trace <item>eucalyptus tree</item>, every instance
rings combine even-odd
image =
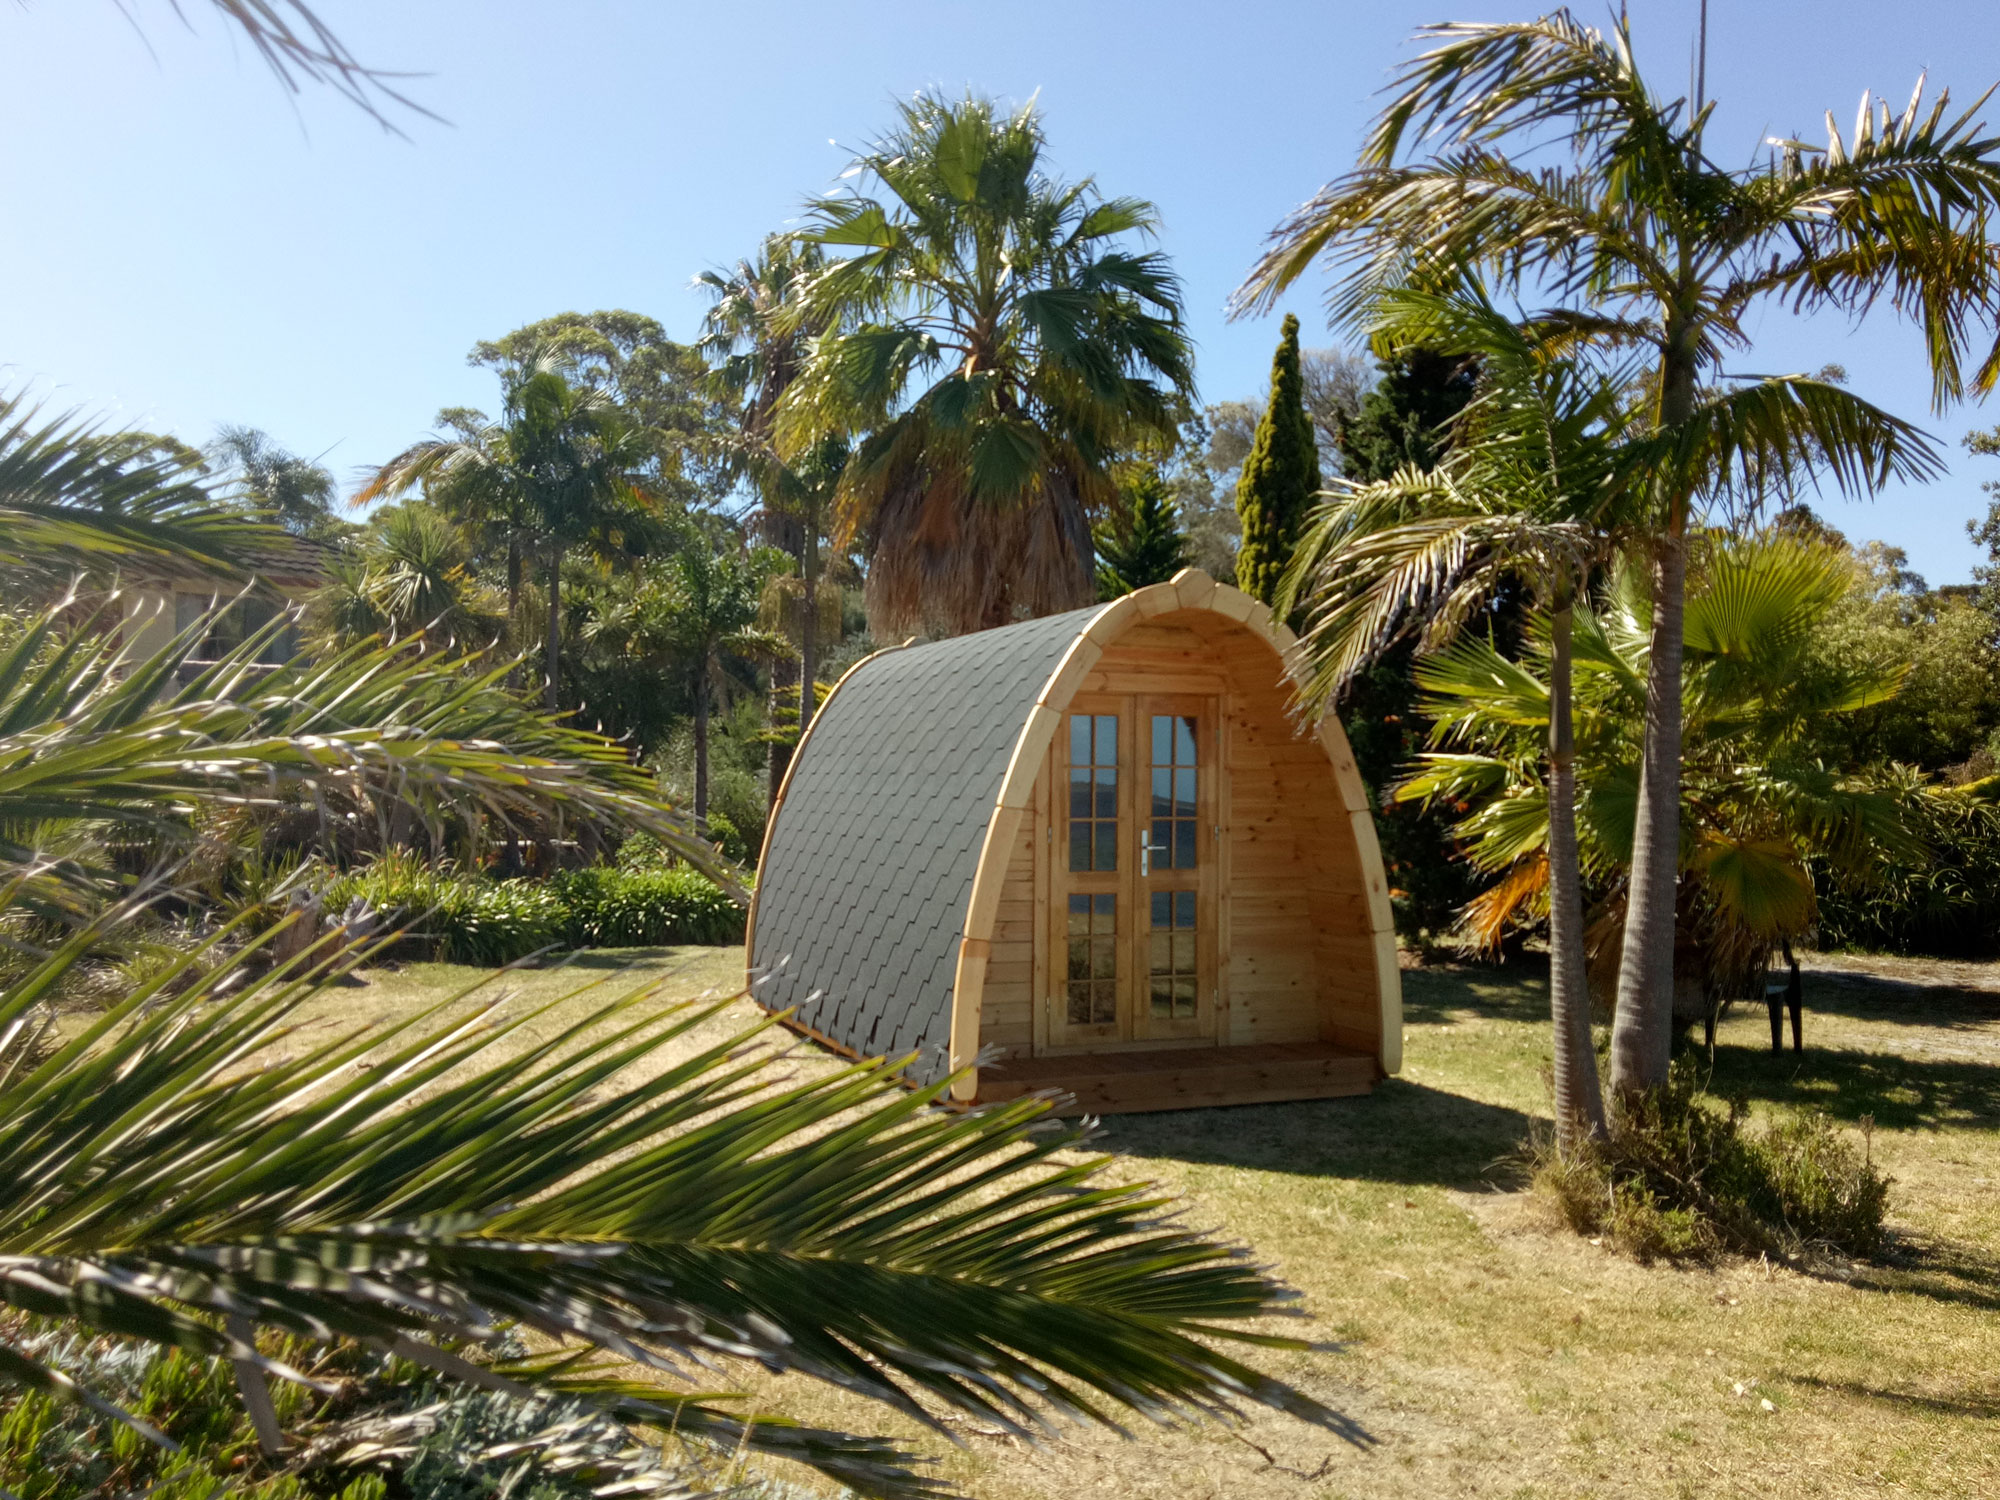
[[[544,348],[503,372],[504,407],[501,421],[488,424],[475,413],[455,409],[440,416],[450,435],[428,437],[381,466],[352,501],[358,505],[417,489],[449,516],[490,530],[506,544],[509,619],[519,618],[524,553],[534,549],[542,553],[546,612],[544,641],[545,705],[553,711],[561,702],[562,572],[565,557],[579,545],[614,553],[645,542],[658,529],[652,500],[636,483],[650,457],[647,438],[624,419],[612,394],[603,387],[580,386],[564,376],[561,352]]]
[[[784,320],[825,327],[776,409],[779,452],[797,456],[830,432],[862,433],[835,496],[840,535],[870,539],[868,606],[872,630],[884,638],[911,628],[958,633],[1082,605],[1093,597],[1090,519],[1113,499],[1112,460],[1152,442],[1171,444],[1192,383],[1179,283],[1162,255],[1130,245],[1156,232],[1158,212],[1144,200],[1104,196],[1092,178],[1064,184],[1043,171],[1044,131],[1033,104],[1010,112],[976,96],[953,102],[926,94],[902,105],[894,129],[859,155],[841,190],[811,203],[799,238],[828,252],[828,262],[788,302]]]
[[[1389,478],[1363,483],[1335,478],[1304,532],[1281,591],[1279,609],[1306,614],[1302,647],[1309,673],[1301,702],[1314,714],[1325,712],[1361,672],[1399,640],[1415,634],[1420,652],[1436,652],[1483,615],[1497,593],[1510,582],[1538,596],[1548,611],[1550,667],[1545,708],[1546,834],[1540,848],[1547,880],[1557,1139],[1565,1151],[1606,1124],[1590,1027],[1582,887],[1576,826],[1576,751],[1571,712],[1571,631],[1575,610],[1592,576],[1631,518],[1630,382],[1562,355],[1560,347],[1510,321],[1471,285],[1448,297],[1403,289],[1377,298],[1372,329],[1377,347],[1443,349],[1476,359],[1481,374],[1470,401],[1453,421],[1450,446],[1434,468],[1408,464]]]
[[[1902,114],[1866,95],[1851,140],[1830,125],[1825,146],[1774,140],[1767,160],[1730,168],[1709,157],[1703,139],[1713,107],[1656,95],[1639,70],[1624,20],[1602,33],[1559,11],[1532,22],[1430,27],[1430,47],[1404,67],[1353,171],[1329,184],[1275,231],[1272,245],[1236,297],[1239,311],[1265,307],[1324,254],[1343,269],[1331,297],[1336,319],[1353,320],[1383,285],[1478,272],[1498,290],[1552,301],[1548,315],[1577,339],[1616,342],[1648,350],[1651,372],[1653,650],[1649,654],[1643,787],[1613,1046],[1613,1084],[1623,1092],[1662,1084],[1668,1062],[1679,835],[1681,627],[1689,531],[1705,505],[1808,461],[1850,494],[1939,472],[1936,456],[1918,432],[1832,385],[1801,376],[1733,377],[1723,357],[1750,344],[1754,313],[1768,305],[1857,316],[1884,300],[1921,326],[1938,404],[1991,387],[2000,369],[2000,349],[1976,352],[2000,303],[2000,270],[1988,234],[2000,193],[2000,142],[1941,98],[1926,111],[1921,83]]]

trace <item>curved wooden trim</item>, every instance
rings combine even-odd
[[[1101,607],[1075,636],[1044,684],[1019,733],[983,837],[955,967],[949,1039],[950,1067],[965,1072],[953,1085],[953,1098],[970,1102],[977,1094],[977,1076],[970,1068],[978,1052],[984,979],[1011,847],[1032,796],[1033,786],[1060,721],[1061,707],[1072,697],[1080,680],[1102,654],[1099,631],[1109,617],[1123,624],[1133,618],[1129,595]]]
[[[916,639],[913,635],[897,645],[882,648],[858,660],[835,683],[816,707],[813,718],[804,727],[790,759],[768,814],[757,865],[757,882],[752,888],[750,905],[746,916],[745,947],[746,984],[754,966],[754,948],[758,897],[761,890],[768,856],[780,811],[811,736],[827,706],[854,675],[877,658],[910,647]]]

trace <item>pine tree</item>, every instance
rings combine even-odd
[[[1287,314],[1274,358],[1270,399],[1241,472],[1236,498],[1243,536],[1237,562],[1238,587],[1268,604],[1274,599],[1313,498],[1322,486],[1314,430],[1305,408],[1301,380],[1297,317]]]
[[[1157,466],[1147,463],[1120,477],[1118,509],[1110,520],[1094,531],[1098,599],[1109,600],[1145,586],[1168,581],[1190,562],[1190,541],[1181,528],[1179,511]]]

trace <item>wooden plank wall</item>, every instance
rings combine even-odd
[[[1374,947],[1357,852],[1325,753],[1313,739],[1295,734],[1278,657],[1267,641],[1214,612],[1173,612],[1137,623],[1113,644],[1077,687],[1082,692],[1221,694],[1224,698],[1229,846],[1222,906],[1224,968],[1218,1040],[1226,1046],[1321,1040],[1374,1052],[1379,1022]],[[1034,1050],[1036,995],[1047,983],[1047,954],[1038,955],[1038,842],[1046,839],[1049,791],[1045,766],[1034,804],[1012,849],[983,995],[980,1044],[1025,1056]]]

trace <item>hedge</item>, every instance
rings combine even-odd
[[[393,851],[361,870],[335,878],[322,892],[325,909],[339,911],[358,896],[393,925],[409,926],[408,945],[439,961],[487,965],[510,962],[546,948],[726,944],[742,940],[745,913],[713,883],[693,870],[626,870],[604,867],[560,873],[546,880],[497,880]]]

